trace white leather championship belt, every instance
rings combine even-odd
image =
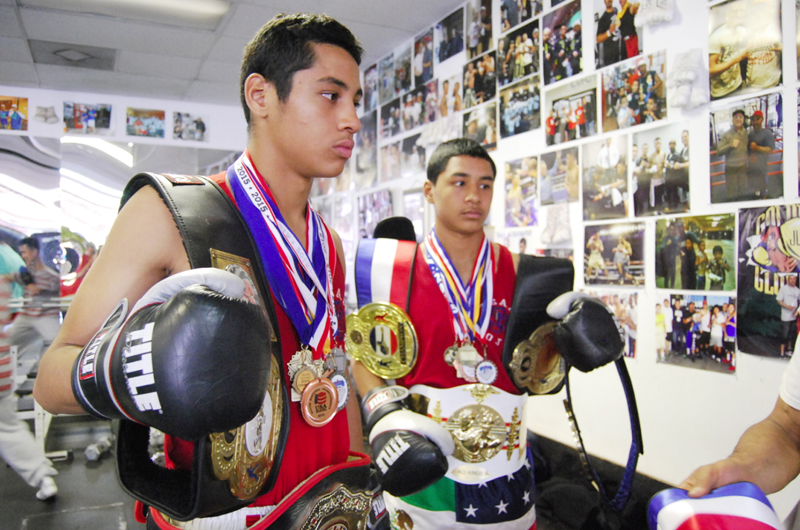
[[[449,468],[445,476],[461,484],[477,484],[512,474],[520,469],[525,461],[527,434],[525,410],[528,395],[514,395],[490,385],[476,383],[445,389],[440,389],[422,385],[415,385],[410,388],[408,401],[415,412],[426,415],[443,426],[452,435],[456,448],[453,455],[448,456]]]

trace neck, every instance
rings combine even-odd
[[[472,278],[473,268],[479,252],[484,235],[482,230],[472,234],[462,234],[447,230],[441,230],[437,228],[436,234],[442,246],[445,250],[464,285],[468,285]]]
[[[299,175],[288,167],[277,157],[272,155],[271,149],[261,144],[251,135],[247,149],[251,159],[258,172],[270,190],[281,213],[287,225],[294,233],[303,245],[307,245],[306,236],[306,210],[313,179]]]

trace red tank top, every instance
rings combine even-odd
[[[408,375],[397,380],[398,385],[409,388],[417,383],[437,388],[450,388],[467,384],[466,380],[457,377],[456,369],[446,363],[444,357],[445,350],[455,343],[456,338],[449,306],[432,275],[425,259],[424,245],[419,245],[414,266],[414,277],[408,313],[415,327],[418,338],[419,350],[417,363]],[[498,366],[498,377],[493,386],[515,395],[520,394],[503,367],[502,361],[505,333],[515,286],[516,276],[510,251],[505,247],[493,244],[493,289],[492,314],[486,338],[480,342],[486,347],[487,357]],[[483,352],[483,348],[478,347],[478,351]]]
[[[290,428],[286,446],[274,488],[267,494],[255,500],[252,506],[266,506],[275,505],[304,480],[317,471],[329,465],[341,463],[347,460],[350,448],[349,431],[346,410],[339,411],[332,421],[323,427],[312,427],[303,419],[299,403],[290,401],[288,405]],[[291,384],[288,372],[287,363],[300,348],[299,336],[289,318],[271,293],[280,335],[285,383],[289,389]],[[344,326],[345,318],[344,303],[345,285],[342,265],[335,251],[332,255],[332,264],[335,306],[340,326],[335,342],[343,344],[345,331]],[[166,436],[165,446],[168,457],[178,469],[191,469],[193,443]],[[211,177],[236,204],[225,177],[225,172]]]

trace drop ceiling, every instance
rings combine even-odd
[[[278,13],[302,11],[328,14],[348,26],[362,42],[366,52],[362,67],[370,66],[387,53],[418,35],[462,4],[465,0],[263,0],[0,0],[0,85],[237,105],[239,67],[245,45],[261,26]]]

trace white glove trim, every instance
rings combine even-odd
[[[588,298],[594,298],[590,295],[580,291],[572,291],[563,294],[556,298],[547,306],[546,311],[550,317],[559,320],[563,319],[570,311],[573,303],[579,299]]]
[[[402,409],[388,414],[379,420],[370,432],[369,442],[371,443],[378,435],[388,431],[405,430],[413,432],[436,444],[445,456],[453,455],[455,448],[455,444],[450,433],[441,425],[428,417],[408,410]]]
[[[156,283],[139,299],[132,309],[130,315],[150,304],[164,302],[180,290],[193,285],[204,285],[214,291],[226,296],[239,299],[243,298],[245,290],[245,281],[232,273],[220,269],[210,268],[200,268],[181,272],[166,278]]]

